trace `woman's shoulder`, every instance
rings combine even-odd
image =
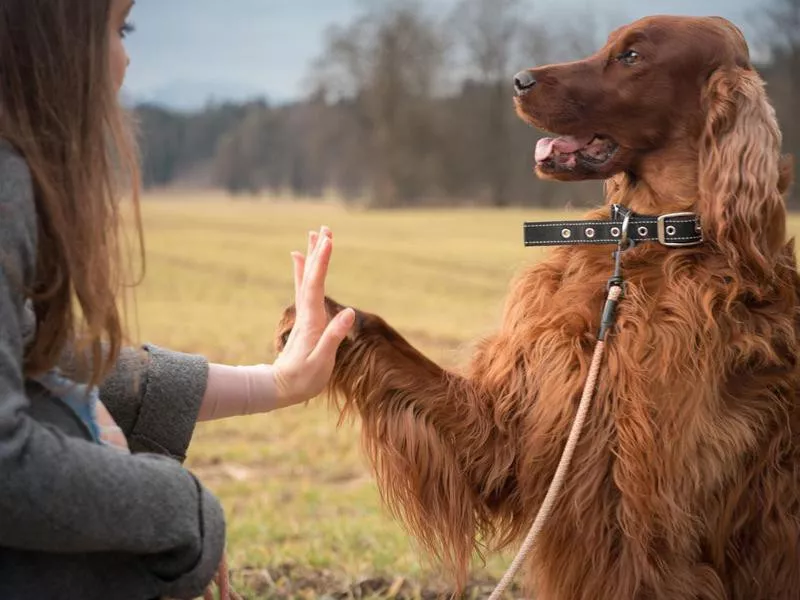
[[[12,183],[20,183],[30,188],[31,186],[31,176],[29,167],[25,159],[19,151],[8,141],[0,136],[0,184]]]
[[[19,212],[19,216],[25,215],[29,218],[33,216],[34,207],[33,186],[32,177],[27,161],[13,145],[6,140],[0,137],[0,210],[4,212],[8,211]],[[5,218],[0,221],[0,226],[4,224]]]
[[[9,260],[13,262],[20,261],[27,276],[35,260],[35,254],[37,231],[37,220],[33,184],[30,170],[24,157],[7,141],[0,137],[0,260],[4,261],[1,266],[7,269]]]

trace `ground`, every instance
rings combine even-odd
[[[326,224],[334,230],[335,247],[328,285],[329,294],[340,302],[379,313],[430,356],[444,364],[459,364],[469,352],[469,344],[497,326],[509,281],[523,265],[540,257],[545,250],[523,248],[521,223],[555,216],[520,209],[378,212],[350,212],[335,204],[280,201],[235,201],[212,197],[149,196],[143,204],[147,270],[129,311],[134,340],[205,355],[214,361],[240,365],[272,361],[274,328],[284,307],[292,301],[291,250],[305,250],[305,232]],[[430,563],[383,507],[359,446],[358,423],[337,424],[337,416],[322,399],[273,414],[199,425],[186,463],[223,502],[229,525],[228,552],[236,586],[248,599],[297,598],[436,598],[447,592],[451,580]],[[464,597],[486,598],[512,557],[491,555],[475,562],[474,581]]]

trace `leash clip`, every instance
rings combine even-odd
[[[606,291],[609,291],[614,286],[620,287],[624,296],[625,288],[625,283],[622,274],[621,260],[624,251],[631,249],[635,246],[636,242],[629,237],[629,228],[631,215],[631,211],[627,208],[621,205],[616,204],[612,206],[612,220],[617,220],[621,215],[623,220],[620,230],[620,235],[617,249],[612,253],[615,263],[613,275],[607,282]]]
[[[625,251],[633,247],[636,243],[624,236],[625,244],[621,238],[617,250],[613,253],[614,261],[614,274],[608,281],[606,287],[607,296],[603,311],[600,330],[598,336],[598,341],[604,341],[616,322],[616,312],[618,303],[626,294],[627,283],[622,276],[622,256]],[[611,290],[615,287],[619,288],[620,293],[612,299]],[[627,227],[627,220],[626,223],[623,227]]]
[[[614,212],[616,216],[622,215],[623,219],[622,225],[620,229],[620,235],[619,248],[624,250],[634,246],[634,242],[630,240],[629,233],[629,228],[631,215],[631,211],[627,208],[620,205],[614,205]]]

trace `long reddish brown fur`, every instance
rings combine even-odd
[[[800,402],[798,398],[798,301],[800,294],[793,241],[787,241],[783,194],[790,182],[790,166],[780,155],[781,136],[762,82],[750,65],[746,46],[738,30],[723,20],[654,17],[615,32],[604,49],[584,61],[535,70],[544,91],[518,100],[520,116],[556,132],[582,120],[596,120],[621,142],[622,167],[608,179],[606,203],[621,203],[644,215],[693,209],[702,216],[705,244],[680,250],[644,243],[624,254],[627,285],[595,398],[565,486],[525,570],[526,586],[541,600],[787,600],[800,598]],[[347,414],[357,414],[363,422],[363,438],[384,498],[431,553],[442,560],[463,584],[475,550],[514,549],[530,527],[553,477],[586,379],[612,265],[609,247],[561,247],[520,275],[511,288],[499,332],[479,342],[469,365],[460,373],[445,371],[416,350],[380,317],[359,310],[355,332],[341,347],[332,385]],[[606,80],[630,76],[603,62],[645,32],[644,56],[666,56],[662,73],[640,77],[645,83]],[[621,90],[583,115],[568,115],[563,93],[578,94],[580,85]],[[651,139],[646,151],[634,144],[626,126]],[[288,310],[279,333],[284,336],[294,320]],[[607,219],[607,206],[588,216]],[[329,299],[331,313],[342,308]],[[617,114],[627,101],[628,115]]]

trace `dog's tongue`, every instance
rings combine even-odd
[[[547,160],[555,153],[568,154],[576,152],[589,144],[592,140],[594,136],[580,137],[566,136],[555,138],[543,138],[539,140],[536,147],[535,158],[536,162],[542,162]]]

